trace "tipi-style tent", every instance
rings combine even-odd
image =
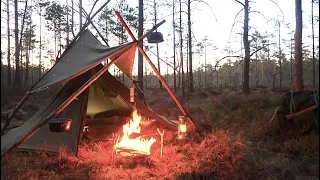
[[[114,60],[118,60],[116,64],[122,71],[128,75],[132,66],[135,53],[135,46],[131,43],[111,48],[103,46],[98,40],[88,29],[77,40],[72,47],[53,67],[49,72],[45,75],[31,88],[30,92],[37,92],[53,85],[60,84],[67,81],[59,91],[52,97],[50,101],[46,104],[32,117],[23,125],[8,132],[1,137],[1,150],[9,148],[25,137],[42,123],[44,119],[54,111],[93,76],[104,67],[101,63],[109,57]],[[37,132],[17,148],[20,150],[46,150],[47,152],[58,153],[61,146],[65,145],[73,152],[77,152],[79,141],[88,115],[93,116],[102,112],[107,115],[130,116],[133,109],[132,105],[129,100],[129,90],[120,82],[108,72],[105,72],[96,80],[68,106],[57,116],[60,117],[72,119],[72,125],[70,131],[66,132],[50,132],[48,123],[44,124]],[[147,117],[154,119],[163,125],[172,128],[176,128],[175,124],[159,116],[136,98],[135,103],[135,108],[142,114]]]
[[[55,65],[31,88],[9,116],[1,131],[3,133],[16,111],[21,107],[31,94],[44,90],[50,87],[63,84],[63,86],[51,99],[47,104],[43,105],[41,109],[22,126],[11,130],[5,134],[1,136],[1,155],[16,147],[20,150],[34,151],[46,150],[46,152],[57,153],[62,145],[67,146],[71,152],[77,152],[78,146],[88,115],[92,116],[101,113],[111,116],[115,115],[124,116],[130,115],[133,109],[130,99],[129,90],[108,72],[108,68],[114,64],[125,74],[132,79],[132,70],[136,49],[138,49],[143,55],[180,109],[182,113],[186,116],[193,126],[195,126],[178,100],[146,54],[138,43],[161,25],[164,21],[156,25],[144,35],[137,40],[134,37],[132,33],[117,11],[116,13],[120,21],[131,37],[133,42],[114,47],[107,47],[101,44],[97,38],[88,30],[82,29],[73,41],[69,44],[67,49],[57,61]],[[144,116],[154,119],[161,124],[169,128],[176,129],[177,125],[158,115],[137,99],[135,101],[135,109]],[[50,121],[54,121],[58,118],[67,118],[72,120],[70,131],[66,132],[50,132],[49,125]],[[106,65],[101,64],[109,59],[111,61]],[[90,22],[90,17],[86,25]]]

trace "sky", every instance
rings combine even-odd
[[[193,23],[192,26],[193,35],[198,42],[207,37],[212,45],[206,48],[206,56],[193,55],[194,59],[193,65],[196,69],[206,58],[207,63],[215,64],[216,61],[228,55],[225,49],[230,45],[231,49],[237,53],[230,54],[236,56],[241,55],[241,37],[238,33],[242,33],[241,22],[236,22],[231,34],[231,28],[234,23],[236,14],[242,9],[242,6],[234,0],[203,0],[207,3],[200,3],[196,6],[196,1],[191,4],[193,10],[191,19]],[[294,36],[288,34],[295,29],[295,5],[293,0],[274,0],[279,6],[281,10],[271,0],[256,0],[251,3],[252,11],[257,11],[250,14],[250,18],[249,25],[253,27],[252,32],[256,29],[262,34],[267,33],[279,33],[273,21],[266,22],[272,18],[281,21],[281,39],[289,39]],[[168,62],[172,62],[173,51],[172,34],[172,9],[161,5],[158,10],[159,21],[166,20],[166,23],[159,27],[158,31],[163,32],[165,42],[159,44],[160,53],[160,57]],[[304,27],[303,31],[304,43],[311,45],[312,38],[306,36],[311,35],[311,0],[303,0],[302,8],[303,10],[303,21]],[[83,0],[83,5],[86,11],[90,11],[93,1],[87,1]],[[138,0],[126,0],[133,7],[138,7]],[[243,21],[243,12],[241,12],[235,21]],[[150,29],[153,25],[147,22],[143,25],[145,29]],[[95,11],[105,2],[100,0],[96,6]],[[148,53],[155,64],[156,62],[156,57],[150,53]],[[318,36],[319,28],[318,23],[315,27],[316,36]],[[113,6],[117,0],[111,0],[108,6]],[[315,6],[314,11],[318,16],[319,6]],[[1,47],[5,49],[6,42],[1,41]],[[185,13],[181,14],[186,23],[187,16]],[[147,20],[152,18],[150,14],[146,13]],[[53,35],[49,32],[44,32],[45,36]],[[135,63],[134,72],[137,71],[137,63]],[[60,0],[61,4],[65,4],[66,0]],[[151,51],[155,53],[155,45],[150,45],[154,47]],[[163,70],[166,66],[162,63],[161,67]],[[182,8],[186,11],[187,8],[184,4]],[[38,18],[35,18],[35,22],[39,24]],[[216,46],[218,49],[214,51],[213,46]],[[220,64],[227,62],[224,59]],[[6,16],[2,12],[1,17]],[[184,47],[184,53],[186,53],[186,47]],[[168,73],[173,73],[170,69]],[[148,0],[149,3],[154,1]],[[320,43],[317,39],[315,42]],[[288,24],[287,28],[284,24]],[[238,59],[230,59],[233,61]],[[75,19],[79,18],[76,15]],[[93,31],[94,35],[97,32]],[[178,33],[176,37],[178,40]],[[261,15],[262,12],[265,16]],[[12,25],[13,28],[13,20]]]

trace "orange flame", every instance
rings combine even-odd
[[[143,138],[139,137],[132,139],[129,136],[133,133],[135,133],[140,134],[141,128],[139,125],[141,120],[141,115],[140,117],[135,109],[132,115],[132,119],[129,122],[124,125],[123,126],[123,137],[119,140],[116,143],[114,147],[117,153],[123,151],[127,150],[129,152],[133,152],[133,154],[127,153],[127,155],[132,155],[136,153],[140,154],[151,155],[150,150],[151,146],[155,141],[156,143],[156,139],[152,137],[152,138],[148,140]]]

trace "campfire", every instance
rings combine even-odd
[[[116,153],[125,156],[146,155],[151,155],[150,150],[151,146],[155,141],[156,143],[156,139],[152,137],[148,140],[149,139],[145,139],[140,136],[134,138],[132,137],[131,136],[140,134],[141,128],[140,126],[141,116],[140,117],[135,109],[132,114],[132,118],[129,122],[124,125],[123,126],[123,135],[122,137],[117,139],[116,143],[114,146]]]

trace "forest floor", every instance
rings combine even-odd
[[[204,94],[199,92],[191,94],[187,97],[183,98],[178,94],[179,99],[183,99],[183,103],[190,116],[199,126],[200,134],[194,131],[188,132],[188,139],[183,141],[176,140],[176,132],[165,130],[164,138],[163,157],[160,156],[159,135],[155,135],[157,142],[152,147],[150,156],[142,158],[124,158],[116,155],[111,159],[113,142],[82,142],[77,156],[69,154],[62,148],[60,155],[55,156],[44,153],[33,153],[11,152],[2,157],[1,164],[1,173],[3,179],[123,179],[247,179],[308,179],[319,179],[319,148],[318,135],[313,131],[304,135],[284,141],[281,137],[276,120],[269,123],[279,103],[281,94],[265,90],[252,92],[250,96],[227,90],[216,91],[210,90],[212,96],[217,100],[233,111],[231,112],[218,104]],[[149,90],[146,95],[148,104],[156,112],[172,119],[180,115],[179,110],[167,92],[156,90]],[[11,128],[19,126],[29,118],[46,100],[52,92],[42,92],[33,96],[17,115],[12,123]],[[22,97],[24,90],[17,92],[10,90],[1,90],[1,124],[7,114]],[[149,131],[157,132],[157,126],[152,126]]]

